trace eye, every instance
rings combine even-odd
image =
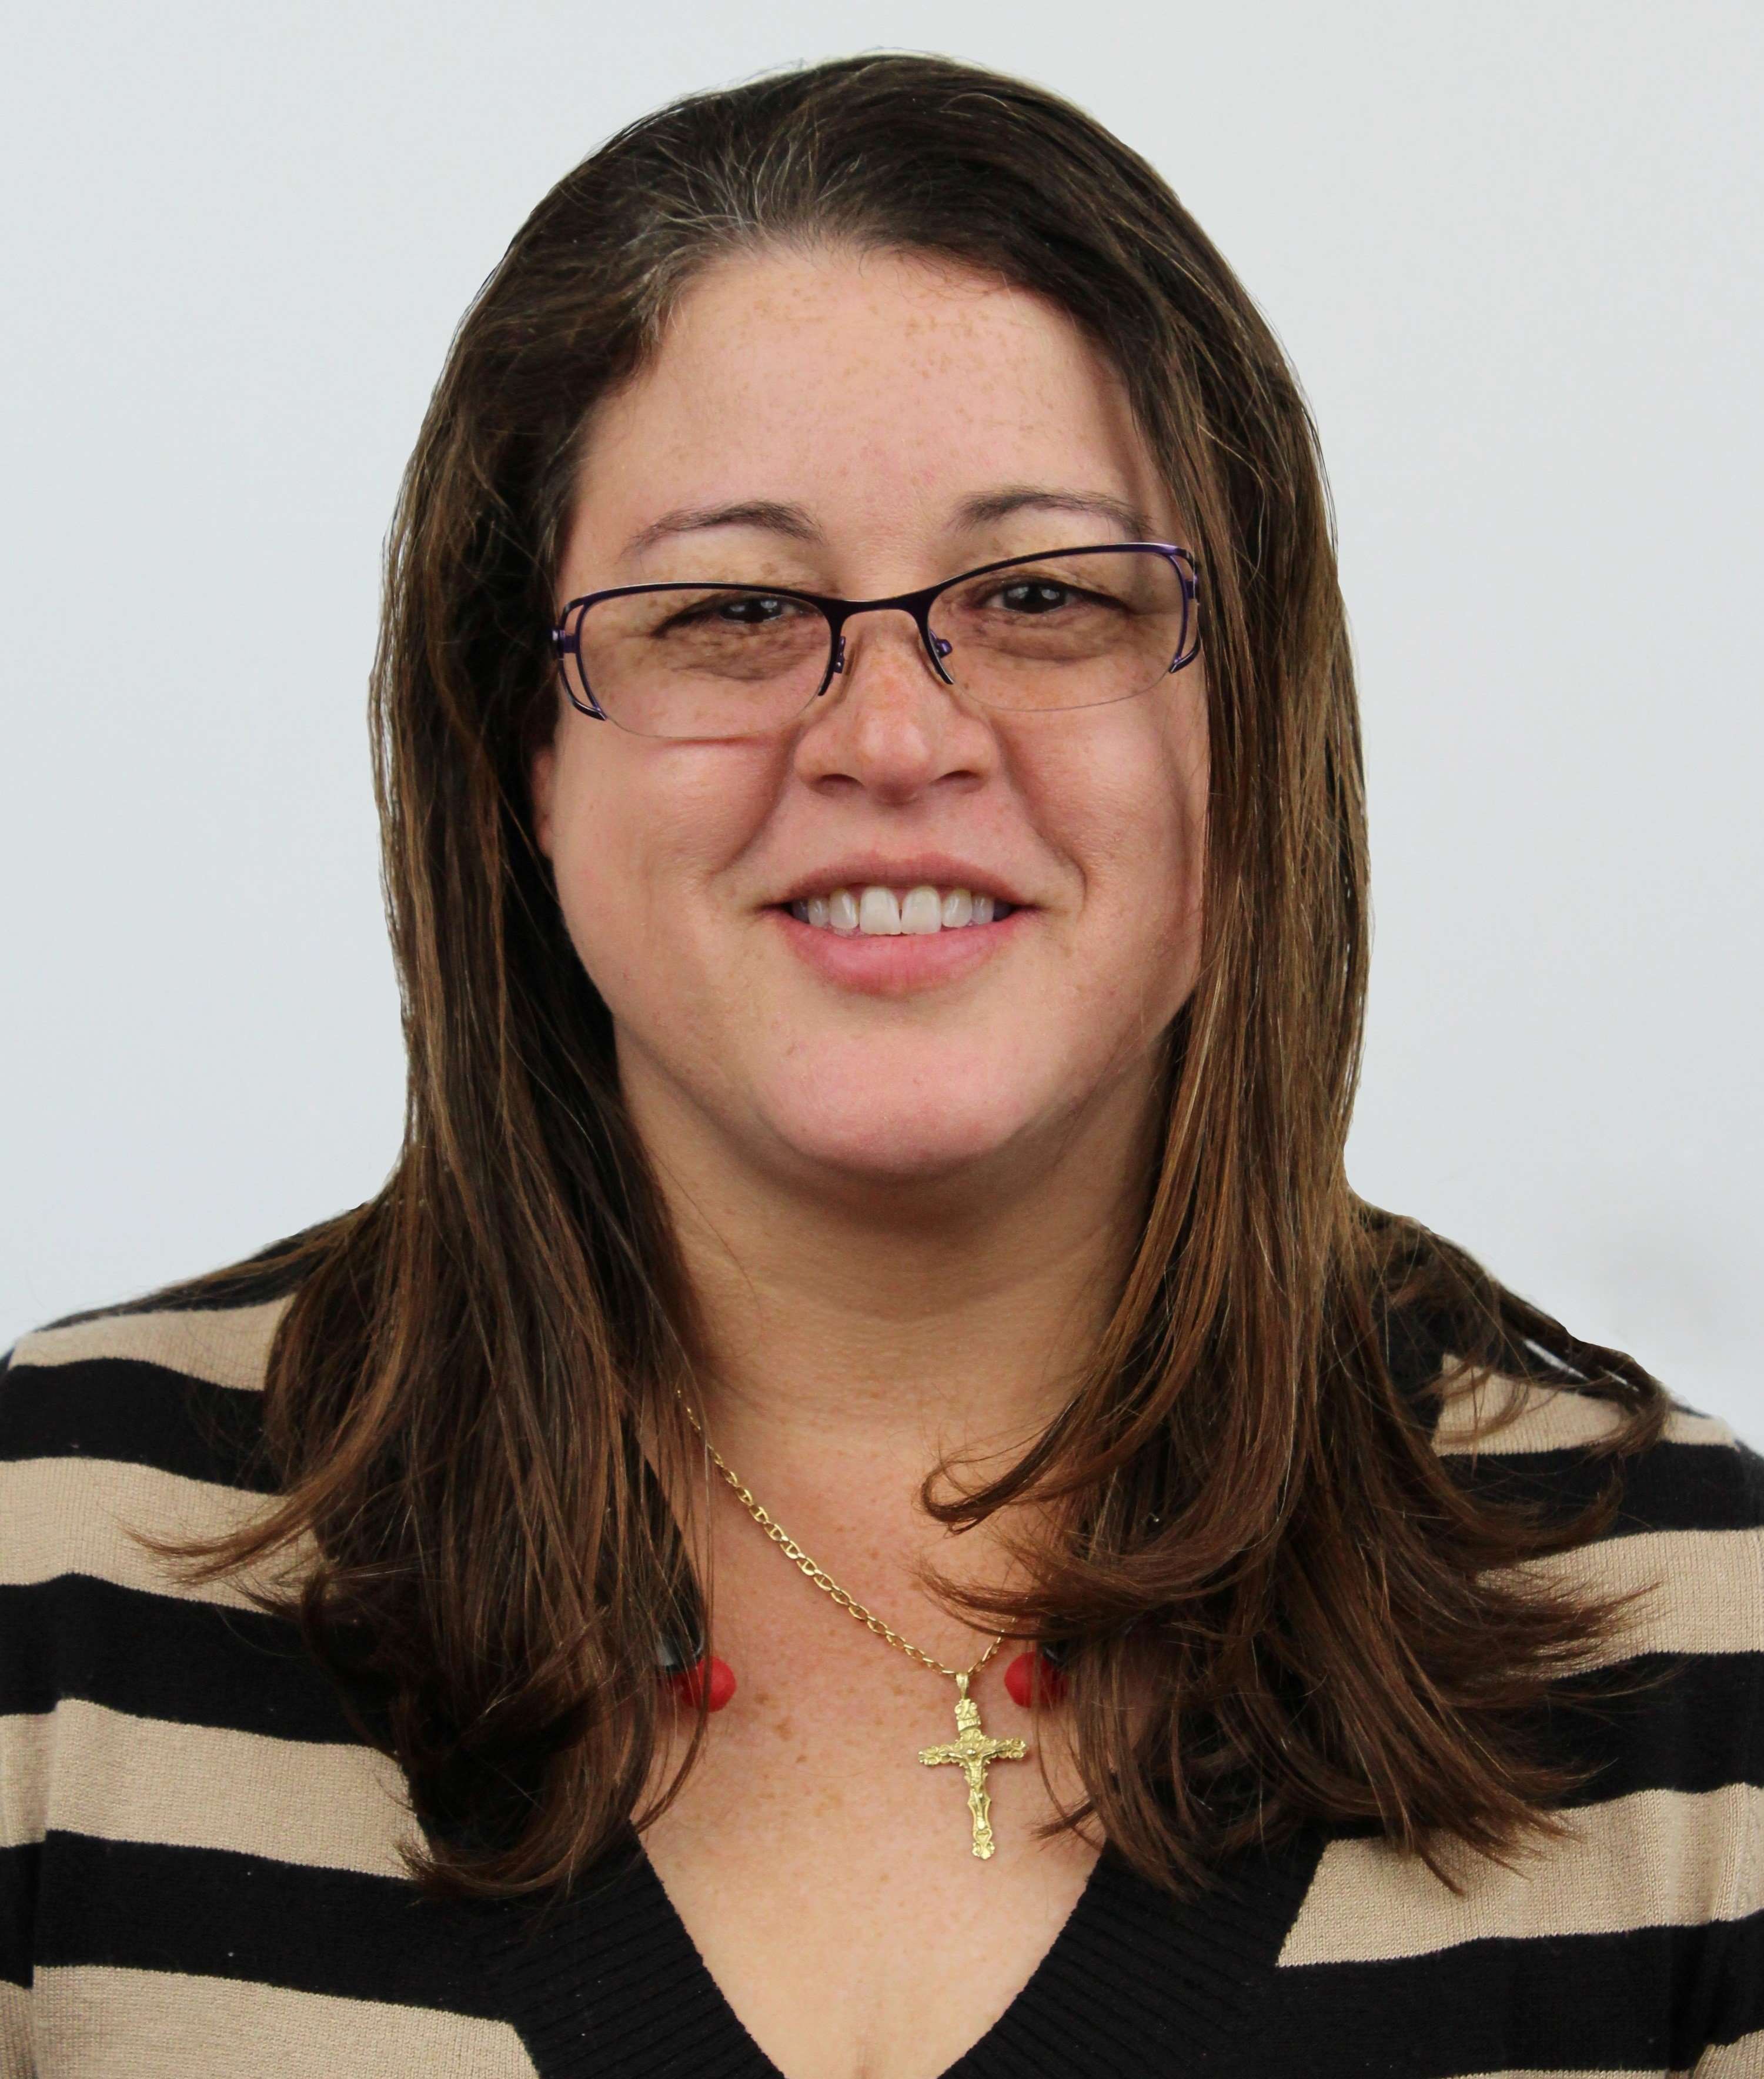
[[[663,625],[662,634],[680,629],[705,626],[764,627],[790,616],[796,604],[776,596],[758,594],[741,594],[697,602],[675,613]]]
[[[749,595],[724,601],[717,611],[720,618],[741,625],[762,625],[785,617],[791,610],[791,603],[773,596]]]
[[[1074,588],[1046,579],[1022,579],[1001,588],[997,596],[1009,611],[1030,615],[1039,615],[1059,609],[1079,596]]]

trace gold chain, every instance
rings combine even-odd
[[[750,1516],[808,1579],[829,1595],[835,1603],[873,1633],[934,1671],[954,1679],[973,1675],[990,1660],[1004,1641],[1002,1633],[968,1668],[961,1670],[944,1666],[900,1636],[839,1587],[803,1550],[765,1510],[715,1449],[695,1412],[676,1384],[675,1391],[687,1416],[703,1441],[708,1453]]]

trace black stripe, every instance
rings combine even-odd
[[[1638,1656],[1620,1664],[1557,1682],[1545,1735],[1553,1754],[1595,1768],[1592,1780],[1565,1801],[1572,1808],[1650,1789],[1700,1794],[1758,1777],[1762,1759],[1749,1745],[1760,1685],[1764,1683],[1764,1653]]]
[[[146,1361],[109,1356],[40,1367],[15,1362],[0,1387],[0,1461],[73,1457],[122,1462],[211,1483],[273,1492],[277,1483],[262,1459],[261,1396],[258,1393],[215,1385]]]
[[[41,1855],[40,1845],[35,1843],[0,1849],[0,1977],[18,1985],[29,1986],[32,1977],[33,1930],[36,1918]]]
[[[15,1361],[0,1387],[0,1462],[71,1456],[115,1460],[257,1492],[274,1492],[278,1483],[263,1454],[261,1393],[215,1385],[148,1361],[112,1356],[40,1367]],[[1764,1458],[1748,1446],[1665,1443],[1630,1461],[1599,1461],[1578,1447],[1540,1452],[1448,1454],[1443,1462],[1460,1482],[1489,1500],[1537,1504],[1553,1514],[1572,1514],[1591,1502],[1616,1468],[1622,1475],[1624,1502],[1608,1534],[1621,1536],[1657,1530],[1729,1530],[1764,1527]]]
[[[351,1742],[360,1738],[330,1680],[306,1652],[293,1624],[253,1611],[146,1593],[84,1575],[64,1575],[40,1584],[0,1587],[0,1715],[48,1713],[64,1694],[131,1714],[302,1741]],[[1757,1772],[1758,1761],[1743,1746],[1764,1679],[1764,1654],[1646,1654],[1559,1682],[1545,1733],[1553,1753],[1595,1769],[1592,1780],[1568,1801],[1579,1805],[1649,1788],[1702,1792]]]
[[[409,1882],[213,1850],[146,1845],[52,1831],[44,1847],[36,1946],[38,1967],[92,1965],[170,1972],[267,1983],[297,1990],[483,2015],[495,2014],[483,1966],[485,1920],[506,1918],[501,1910],[443,1904],[424,1898]]]
[[[1258,2041],[1269,2061],[1252,2068],[1260,2079],[1290,2079],[1294,2046],[1302,2046],[1305,2079],[1361,2079],[1371,2072],[1402,2075],[1401,2079],[1457,2079],[1458,2075],[1515,2069],[1688,2070],[1707,2044],[1715,2013],[1712,1983],[1724,1930],[1719,1926],[1642,1929],[1620,1934],[1478,1940],[1425,1956],[1380,1963],[1293,1966],[1274,1972],[1273,2025]]]
[[[1631,1460],[1596,1460],[1575,1448],[1532,1453],[1448,1454],[1442,1462],[1462,1484],[1482,1500],[1539,1504],[1552,1518],[1573,1514],[1589,1505],[1617,1471],[1622,1479],[1621,1508],[1605,1535],[1624,1536],[1655,1531],[1740,1531],[1764,1525],[1764,1460],[1746,1446],[1665,1442]]]
[[[1737,1925],[1476,1942],[1420,1958],[1280,1968],[1258,1987],[1266,2023],[1241,2046],[1245,2078],[1288,2079],[1300,2044],[1307,2079],[1356,2079],[1373,2071],[1423,2079],[1506,2069],[1688,2069],[1709,2042],[1729,2042],[1764,2025],[1764,1915]],[[44,1854],[37,1956],[44,1965],[95,1964],[215,1976],[316,1993],[495,2017],[500,2003],[482,1967],[520,1924],[516,1909],[436,1905],[398,1882],[207,1851],[158,1848],[56,1834]],[[15,1851],[0,1861],[0,1900],[23,1897],[30,1884]]]
[[[254,1611],[148,1594],[83,1575],[65,1575],[40,1584],[0,1586],[0,1714],[45,1713],[65,1694],[144,1717],[212,1726],[299,1741],[349,1742],[357,1738],[336,1690],[303,1648],[294,1625]]]
[[[1723,1935],[1710,2011],[1711,2041],[1725,2045],[1753,2033],[1764,2032],[1764,1910],[1728,1925]]]

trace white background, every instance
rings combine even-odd
[[[1764,1441],[1760,1298],[1760,646],[1764,641],[1759,107],[1764,105],[1764,13],[1754,2],[1170,6],[1006,0],[852,6],[466,5],[61,5],[14,14],[0,145],[4,504],[0,515],[4,1019],[0,1019],[0,1346],[36,1322],[220,1263],[375,1191],[395,1154],[403,1099],[395,1002],[380,910],[363,707],[383,538],[400,471],[457,318],[539,195],[613,129],[674,94],[795,60],[878,47],[941,50],[1037,78],[1082,103],[1157,164],[1237,269],[1289,347],[1316,411],[1335,489],[1367,729],[1377,927],[1367,1063],[1349,1160],[1356,1189],[1437,1226],[1583,1336],[1628,1348],[1683,1398]]]

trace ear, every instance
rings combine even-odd
[[[553,822],[557,764],[556,743],[548,741],[534,753],[529,768],[529,790],[535,840],[541,853],[548,859],[553,858]]]

